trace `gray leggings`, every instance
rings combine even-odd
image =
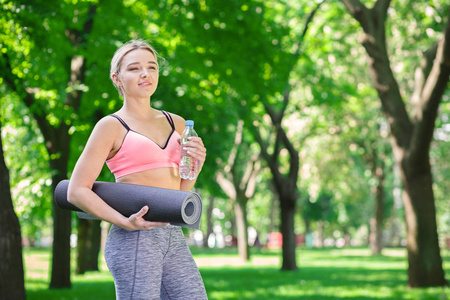
[[[186,242],[185,238],[180,227],[170,225],[154,228],[150,230],[128,231],[113,225],[108,236],[105,249],[105,258],[109,269],[114,279],[116,294],[116,299],[120,300],[186,299],[193,299],[200,300],[207,299],[205,288],[200,274]]]

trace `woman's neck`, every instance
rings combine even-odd
[[[145,119],[153,115],[154,111],[150,104],[150,99],[124,99],[124,103],[120,111],[123,111],[123,113],[132,115],[136,118],[141,119]]]

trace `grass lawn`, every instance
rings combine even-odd
[[[371,256],[368,249],[303,249],[298,249],[297,263],[299,267],[299,271],[280,271],[280,251],[264,249],[252,251],[252,262],[244,263],[238,257],[235,249],[208,250],[191,249],[198,264],[204,280],[209,299],[322,299],[391,299],[450,300],[450,288],[406,289],[407,271],[406,251],[402,249],[384,249],[382,256]],[[50,249],[28,249],[24,251],[27,299],[80,299],[84,300],[115,299],[113,280],[102,260],[101,272],[89,272],[84,275],[72,275],[72,289],[48,289]],[[450,281],[450,251],[445,249],[442,253],[447,280]]]

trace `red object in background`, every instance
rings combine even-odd
[[[279,232],[273,232],[268,234],[268,241],[265,246],[268,248],[281,248],[282,246],[282,234]],[[301,234],[300,235],[296,235],[296,245],[304,245],[305,243],[305,235]]]
[[[268,234],[268,242],[266,243],[266,247],[269,248],[281,248],[282,244],[282,234],[278,232],[273,232]]]
[[[303,234],[298,234],[300,235],[296,235],[296,245],[304,245],[305,243],[305,235]]]

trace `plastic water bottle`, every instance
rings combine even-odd
[[[185,130],[183,132],[181,136],[181,157],[179,167],[179,174],[182,179],[187,179],[192,180],[196,178],[198,170],[198,163],[197,159],[190,157],[187,153],[187,151],[183,150],[183,144],[188,141],[188,137],[196,137],[198,136],[194,129],[194,121],[190,120],[186,120],[185,126]]]

